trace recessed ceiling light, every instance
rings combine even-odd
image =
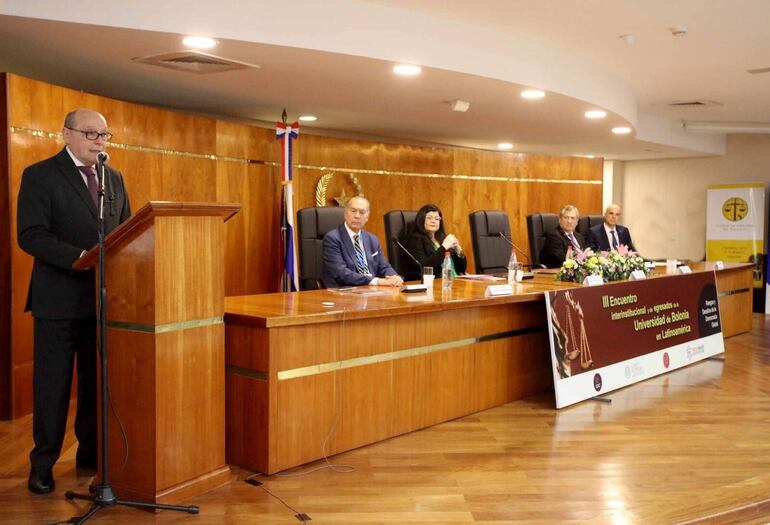
[[[410,76],[417,75],[421,73],[421,68],[420,66],[405,64],[398,64],[393,67],[393,72],[397,74],[402,75]]]
[[[590,159],[594,159],[595,157],[595,155],[594,155],[588,154],[590,155],[584,155],[585,158]]]
[[[600,119],[606,117],[607,113],[605,111],[601,110],[590,110],[585,112],[584,116],[589,119]]]
[[[299,122],[300,121],[307,122],[313,122],[317,120],[317,117],[313,115],[305,115],[298,117]]]
[[[624,126],[618,126],[620,127],[616,127],[612,128],[612,132],[616,134],[628,134],[632,132],[631,128]]]
[[[508,142],[505,142],[497,144],[497,148],[501,150],[509,150],[513,148],[513,144]]]
[[[183,39],[183,43],[186,47],[198,49],[210,49],[216,46],[217,42],[215,39],[207,37],[192,36],[188,36]]]
[[[529,89],[530,90],[525,90],[521,92],[521,97],[528,99],[539,99],[545,97],[545,92],[541,90]]]

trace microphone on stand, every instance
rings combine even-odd
[[[417,292],[422,292],[427,291],[428,287],[424,284],[412,285],[406,285],[401,291],[406,293]],[[420,269],[421,274],[423,266],[402,244],[398,239],[397,236],[393,236],[392,241],[396,243],[418,266]]]
[[[422,271],[423,265],[410,253],[403,245],[399,240],[397,236],[393,236],[392,241],[396,243],[412,260],[416,263],[420,270],[421,273]]]
[[[104,216],[104,202],[106,194],[106,189],[105,164],[109,161],[110,157],[108,153],[104,151],[102,151],[96,154],[96,163],[98,187],[98,194],[100,198],[98,209],[98,215],[100,220],[103,220]],[[113,205],[114,196],[111,191],[108,199],[110,203],[110,215],[115,216],[114,203]]]
[[[530,260],[529,256],[508,238],[504,233],[500,232],[499,231],[499,235],[504,239],[518,252],[524,256],[529,262]]]
[[[499,231],[499,235],[509,243],[514,249],[525,257],[527,261],[531,263],[530,257],[522,250],[510,239],[503,233]],[[534,275],[530,272],[524,272],[524,279],[534,278]],[[525,266],[532,268],[532,264],[529,264]]]

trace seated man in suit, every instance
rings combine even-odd
[[[575,231],[578,222],[579,212],[575,206],[568,204],[561,208],[559,215],[559,224],[556,228],[546,232],[546,240],[540,255],[540,262],[549,268],[559,268],[564,261],[569,248],[583,250],[588,246],[584,237],[579,233]]]
[[[368,200],[360,196],[350,198],[345,207],[343,224],[325,235],[323,241],[323,281],[326,288],[367,285],[400,286],[404,281],[386,260],[381,250],[378,238],[372,234],[362,230],[369,217],[370,207]]]
[[[606,209],[604,214],[605,220],[603,224],[590,228],[588,236],[588,243],[590,247],[596,251],[605,251],[616,250],[620,244],[627,246],[629,250],[636,251],[632,242],[629,229],[617,223],[621,214],[621,208],[616,204],[610,204]]]

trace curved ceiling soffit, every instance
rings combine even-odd
[[[209,3],[191,8],[189,0],[168,0],[164,1],[134,0],[128,8],[117,3],[103,3],[98,10],[90,9],[91,0],[72,0],[65,5],[54,1],[31,2],[20,0],[10,0],[3,9],[4,14],[52,20],[183,34],[198,34],[220,38],[308,49],[418,65],[495,79],[540,89],[573,98],[614,113],[635,128],[637,124],[637,102],[628,85],[616,76],[586,59],[545,43],[531,40],[517,34],[502,34],[435,16],[351,0],[296,0],[289,6],[261,0],[249,2],[249,12],[244,12],[243,4],[235,0],[219,0],[213,9]]]

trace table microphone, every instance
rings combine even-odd
[[[529,262],[530,260],[529,256],[508,238],[504,233],[500,232],[499,231],[499,235],[504,239],[518,252],[524,256]]]
[[[420,271],[422,271],[423,265],[406,249],[398,239],[398,237],[394,236],[393,238],[392,236],[392,241],[396,243],[413,261],[417,264],[420,269]]]
[[[504,233],[500,232],[499,231],[499,235],[509,243],[513,248],[524,256],[530,263],[531,261],[528,255],[523,251],[507,237],[506,237]],[[534,277],[534,274],[531,272],[524,272],[523,279],[530,279]],[[525,266],[532,268],[531,263]]]

